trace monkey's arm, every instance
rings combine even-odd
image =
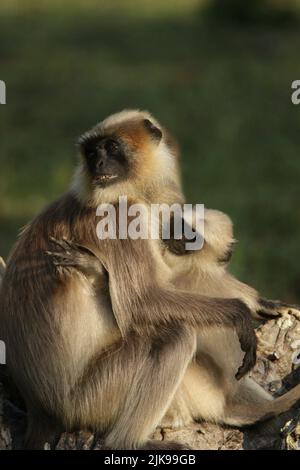
[[[160,328],[167,328],[169,324],[188,324],[195,328],[219,326],[234,328],[237,332],[241,345],[242,350],[246,352],[243,365],[238,369],[237,378],[241,377],[253,367],[256,357],[256,337],[252,325],[249,309],[239,299],[224,299],[212,298],[182,291],[175,290],[172,286],[161,287],[156,278],[155,267],[157,263],[153,252],[150,247],[149,240],[105,240],[106,248],[102,251],[106,254],[104,263],[109,275],[109,286],[113,309],[119,327],[124,337],[132,330],[141,335],[147,335]],[[62,249],[61,253],[53,253],[55,265],[72,266],[82,271],[81,262],[85,270],[91,260],[91,269],[94,269],[95,262],[102,266],[98,258],[92,261],[93,252],[87,249],[76,255],[77,245],[64,240],[63,244],[59,241],[56,245]],[[71,255],[70,259],[64,257],[65,250],[69,251]],[[72,260],[71,247],[75,258]]]
[[[146,334],[154,329],[162,328],[170,323],[176,322],[189,324],[194,327],[213,327],[213,326],[234,328],[238,335],[242,350],[245,351],[244,362],[237,374],[238,379],[251,369],[255,363],[256,355],[256,338],[249,309],[244,303],[237,299],[230,299],[212,298],[175,289],[171,286],[161,286],[158,281],[156,269],[158,265],[157,254],[153,248],[157,246],[154,242],[140,239],[136,240],[127,239],[123,240],[104,240],[105,246],[105,266],[109,274],[109,286],[112,305],[120,330],[124,334],[132,328],[141,334]]]

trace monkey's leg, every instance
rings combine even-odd
[[[197,369],[195,365],[194,371],[188,369],[188,373],[184,379],[183,384],[177,392],[175,397],[162,422],[162,426],[173,427],[175,428],[188,425],[195,420],[203,419],[207,421],[211,421],[239,427],[247,426],[273,418],[287,411],[300,400],[300,384],[282,396],[275,399],[256,383],[249,378],[244,379],[233,398],[229,395],[226,400],[225,387],[214,380],[208,369]],[[205,372],[207,376],[203,381]]]
[[[161,421],[161,427],[179,428],[187,426],[198,420],[202,420],[216,422],[220,422],[223,416],[225,401],[225,386],[222,379],[222,371],[218,369],[215,363],[206,356],[201,356],[201,362],[195,361],[190,364],[169,408]]]
[[[88,366],[85,374],[74,390],[74,396],[71,405],[71,410],[73,414],[73,421],[78,426],[83,426],[88,416],[94,427],[105,435],[105,446],[116,449],[157,448],[180,448],[178,444],[148,441],[150,435],[156,428],[169,405],[179,385],[196,348],[195,334],[191,329],[179,326],[174,326],[162,331],[151,340],[133,335],[126,340],[121,348],[114,351],[106,357],[98,359]]]
[[[250,378],[246,378],[240,385],[235,397],[229,398],[225,410],[223,423],[230,425],[238,426],[240,427],[249,425],[275,417],[287,411],[300,400],[300,385],[298,385],[285,394],[275,399]]]
[[[235,372],[238,364],[242,361],[243,353],[236,335],[230,329],[218,328],[214,327],[206,330],[197,332],[197,350],[195,359],[188,367],[170,407],[167,412],[162,423],[163,426],[179,427],[188,425],[195,420],[202,420],[222,423],[225,415],[226,401],[227,396],[232,396],[236,394],[240,384],[244,379],[237,381],[235,377]]]
[[[196,360],[190,364],[169,408],[162,421],[162,426],[175,427],[185,426],[196,420],[203,420],[226,424],[240,427],[250,425],[276,416],[290,409],[300,398],[300,384],[284,395],[275,399],[251,378],[246,377],[238,381],[234,378],[236,364],[240,362],[241,351],[237,340],[230,331],[223,331],[215,329],[209,333],[201,334],[199,344],[202,349],[197,351]]]

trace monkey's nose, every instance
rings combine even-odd
[[[106,156],[101,152],[102,153],[98,154],[97,167],[98,170],[101,170],[103,167],[106,161]]]
[[[99,172],[103,171],[103,166],[104,168],[107,161],[107,156],[105,150],[102,148],[98,148],[97,151],[97,159],[96,168]]]

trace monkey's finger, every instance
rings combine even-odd
[[[277,301],[277,308],[282,309],[288,309],[300,311],[300,306],[296,304],[291,304],[279,301]]]
[[[90,256],[98,258],[97,257],[97,255],[89,248],[85,246],[78,243],[74,242],[70,240],[65,237],[62,237],[62,241],[57,241],[59,245],[59,246],[63,246],[63,242],[67,246],[73,251],[80,251]]]
[[[246,353],[244,357],[243,363],[239,368],[235,376],[237,380],[239,380],[245,376],[254,366],[256,362],[256,348],[250,352]]]
[[[52,236],[49,237],[49,238],[51,242],[59,246],[61,246],[63,244],[62,240],[60,240]]]
[[[278,318],[282,316],[282,312],[281,311],[273,310],[269,311],[271,310],[259,309],[261,310],[256,311],[257,315],[263,320],[269,320]]]
[[[284,313],[288,313],[287,310],[293,310],[300,311],[300,306],[295,304],[288,304],[288,303],[277,300],[271,300],[263,298],[259,298],[259,304],[264,308],[262,309],[272,310],[276,310]]]
[[[76,248],[77,249],[82,252],[90,256],[94,257],[98,259],[97,255],[89,248],[83,245],[76,243],[74,244]]]
[[[80,266],[80,263],[73,257],[68,257],[63,253],[58,253],[48,252],[47,255],[51,257],[52,264],[57,267],[76,267]]]
[[[52,258],[53,265],[54,264],[59,264],[64,265],[74,263],[78,264],[78,263],[73,257],[69,256],[64,253],[56,252],[58,253],[52,252],[46,252],[46,254]]]
[[[53,258],[65,258],[72,259],[71,256],[73,255],[69,252],[57,252],[45,251],[45,254]]]
[[[295,307],[287,306],[286,307],[282,307],[280,310],[280,314],[283,315],[291,315],[295,317],[296,319],[300,320],[300,309],[299,307]]]
[[[278,317],[284,315],[291,315],[300,320],[300,306],[293,304],[289,304],[281,301],[275,300],[271,300],[260,298],[259,303],[262,308],[256,313],[264,319],[270,319]]]
[[[65,237],[62,237],[62,242],[72,250],[76,249],[76,243],[70,240]]]
[[[250,328],[244,328],[241,336],[239,336],[241,348],[245,353],[242,364],[239,368],[235,376],[238,381],[251,370],[255,366],[256,361],[257,338],[254,329]]]
[[[74,250],[74,246],[72,246],[64,240],[63,239],[61,240],[55,239],[54,237],[50,237],[50,239],[51,243],[60,248],[66,251],[70,248]]]
[[[79,264],[75,262],[77,261],[73,261],[69,259],[62,259],[58,260],[54,260],[53,263],[56,266],[74,267],[77,267],[78,265]]]

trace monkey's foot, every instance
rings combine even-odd
[[[291,315],[300,320],[300,308],[296,305],[291,305],[277,300],[273,301],[262,298],[259,301],[259,309],[256,311],[259,317],[266,320],[271,319],[277,318],[284,315]]]
[[[50,237],[50,241],[57,251],[46,251],[46,254],[51,258],[54,265],[58,267],[69,268],[75,268],[80,271],[88,277],[98,275],[104,273],[104,268],[101,262],[94,252],[85,246],[79,244],[62,237],[62,240],[58,240],[53,237]]]

